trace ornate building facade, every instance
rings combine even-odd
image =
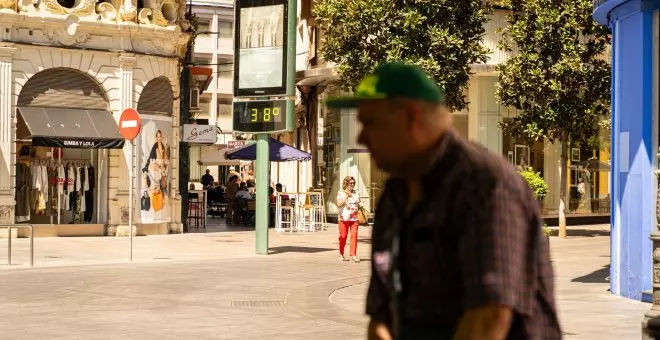
[[[0,0],[0,223],[32,223],[38,236],[87,235],[114,235],[128,223],[129,199],[129,167],[135,163],[134,219],[139,234],[180,232],[180,201],[178,197],[179,85],[180,66],[190,35],[184,32],[189,27],[184,18],[186,5],[184,0]],[[142,131],[136,139],[134,153],[129,142],[104,144],[98,140],[119,136],[116,123],[125,108],[135,108],[141,113]],[[33,180],[39,166],[45,169],[46,183]],[[57,171],[64,168],[64,176]]]

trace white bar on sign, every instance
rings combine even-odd
[[[132,128],[137,127],[138,122],[136,121],[138,120],[125,120],[127,121],[122,121],[121,126],[123,128]]]

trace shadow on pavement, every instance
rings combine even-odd
[[[591,273],[583,276],[577,277],[571,280],[571,282],[590,283],[609,283],[610,268],[609,264],[602,268]]]
[[[282,246],[280,247],[274,247],[270,248],[269,254],[293,253],[319,253],[331,251],[337,251],[333,248],[323,248],[311,247],[289,246]]]

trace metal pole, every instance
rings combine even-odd
[[[29,226],[30,232],[30,266],[33,267],[34,265],[34,233],[33,226]]]
[[[11,256],[12,258],[11,243],[11,234],[12,228],[10,227],[8,227],[8,266],[11,266],[12,261]]]
[[[286,103],[287,117],[287,131],[294,131],[295,125],[295,104],[293,98],[295,97],[296,69],[296,56],[297,12],[297,0],[288,0],[288,9],[287,13],[288,17],[287,40],[287,76],[286,85],[287,95],[289,98]]]
[[[255,210],[256,250],[256,254],[268,255],[268,216],[269,212],[268,193],[268,180],[269,152],[268,134],[257,134],[256,169],[256,195]]]
[[[134,172],[134,163],[133,159],[134,147],[134,143],[131,139],[130,146],[130,157],[129,176],[130,180],[129,187],[129,224],[130,252],[130,256],[129,258],[131,263],[133,260],[133,202]]]

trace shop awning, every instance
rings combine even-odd
[[[93,149],[116,149],[123,148],[125,140],[120,134],[116,123],[111,112],[100,110],[68,109],[60,108],[26,107],[18,107],[19,113],[17,139],[31,139],[32,145],[36,146],[70,148]]]
[[[211,166],[232,165],[236,165],[249,164],[249,162],[238,160],[231,160],[226,158],[225,155],[228,150],[227,145],[219,144],[213,145],[203,145],[201,148],[201,156],[199,161],[200,165]]]

